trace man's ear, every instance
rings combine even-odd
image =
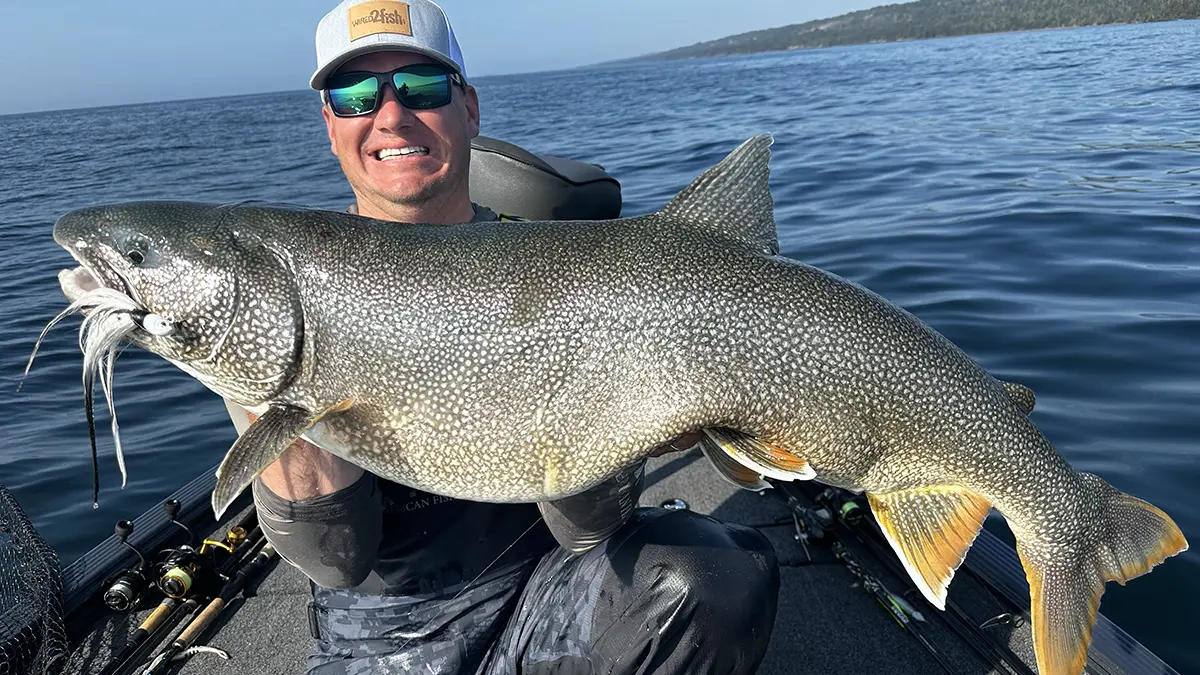
[[[327,134],[329,138],[331,151],[335,156],[338,154],[337,149],[336,142],[332,127],[334,119],[328,105],[323,103],[322,108],[322,114],[327,130]]]
[[[478,95],[474,87],[468,84],[465,89],[465,101],[468,118],[468,129],[470,138],[474,138],[479,135],[480,127],[480,115]]]

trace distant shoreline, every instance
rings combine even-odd
[[[669,50],[595,64],[600,66],[793,51],[831,47],[918,41],[922,40],[1141,24],[1200,19],[1200,0],[1146,0],[1137,7],[1130,7],[1117,0],[1093,0],[1083,3],[1078,0],[1007,0],[1003,3],[982,3],[975,0],[918,0],[914,2],[881,6],[803,23],[742,33]]]
[[[777,34],[782,31],[792,31],[816,24],[826,24],[849,17],[926,4],[931,0],[921,0],[903,5],[888,5],[812,22],[750,32],[670,50],[632,57],[567,67],[552,67],[529,71],[489,74],[478,78],[482,80],[584,70],[609,67],[727,56],[744,56],[827,48],[908,42],[987,35],[999,35],[1066,30],[1099,27],[1137,25],[1200,19],[1200,0],[1183,0],[1190,7],[1195,6],[1194,15],[1139,21],[1126,20],[1095,23],[977,31],[937,35],[865,39],[824,44],[803,44],[753,50],[747,49],[708,49],[701,52],[700,48],[757,35]],[[236,91],[200,96],[108,102],[72,107],[58,107],[8,112],[0,112],[0,119],[74,111],[187,102],[219,98],[250,97],[306,92],[312,94],[310,90],[298,84],[295,89],[266,92],[240,92]],[[966,4],[971,0],[956,0],[960,4]],[[1017,3],[1031,0],[1008,0]],[[1167,0],[1149,0],[1153,3]]]

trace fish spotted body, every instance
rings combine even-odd
[[[56,225],[54,237],[84,265],[62,282],[72,301],[85,294],[81,277],[122,292],[170,329],[133,329],[125,338],[168,359],[223,396],[261,415],[226,455],[212,499],[218,514],[295,438],[303,436],[373,474],[434,493],[478,501],[544,501],[584,491],[685,432],[704,432],[702,448],[722,476],[747,489],[762,489],[762,477],[816,480],[864,492],[892,546],[926,597],[942,609],[948,583],[993,506],[1005,517],[1015,535],[1030,586],[1038,667],[1043,674],[1079,674],[1105,581],[1131,579],[1188,546],[1180,530],[1162,511],[1068,465],[1031,421],[1032,391],[994,378],[953,344],[909,313],[859,285],[779,255],[768,182],[769,136],[749,140],[654,215],[613,220],[426,225],[391,223],[324,211],[164,202],[95,207],[66,214]]]

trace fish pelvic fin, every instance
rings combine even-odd
[[[1106,581],[1116,581],[1120,584],[1148,572],[1156,565],[1188,548],[1186,538],[1170,517],[1150,503],[1120,492],[1095,475],[1081,472],[1085,487],[1085,498],[1094,498],[1100,505],[1100,524],[1103,533],[1098,545],[1084,556],[1068,560],[1053,556],[1053,551],[1017,540],[1017,548],[1029,582],[1033,640],[1038,669],[1043,675],[1077,675],[1084,671],[1096,617]]]
[[[1018,383],[1006,381],[1000,381],[1003,387],[1013,401],[1027,416],[1033,412],[1036,402],[1036,396],[1032,389],[1024,385]]]
[[[758,472],[745,466],[732,458],[720,443],[707,435],[699,444],[702,452],[720,476],[738,488],[760,492],[771,487]]]
[[[737,430],[726,428],[705,428],[702,450],[716,469],[724,478],[745,489],[760,490],[770,486],[763,480],[763,476],[789,481],[798,479],[809,480],[816,478],[816,473],[806,460]]]
[[[315,414],[296,406],[286,405],[273,405],[260,417],[254,421],[230,448],[216,472],[217,480],[211,499],[215,517],[220,518],[236,498],[248,486],[295,441],[327,414],[344,410],[350,406],[352,399],[347,399]]]
[[[970,490],[953,485],[939,485],[878,494],[868,493],[867,497],[880,528],[922,594],[938,609],[944,610],[948,586],[982,526],[991,506],[990,502]]]
[[[773,199],[769,185],[769,170],[770,148],[774,140],[768,133],[748,139],[718,163],[700,175],[659,212],[661,216],[675,218],[761,250],[768,255],[777,255],[779,247],[774,215]]]

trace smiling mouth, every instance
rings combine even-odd
[[[416,156],[426,156],[430,153],[429,148],[423,146],[412,145],[401,148],[385,148],[372,153],[375,158],[380,161]]]

